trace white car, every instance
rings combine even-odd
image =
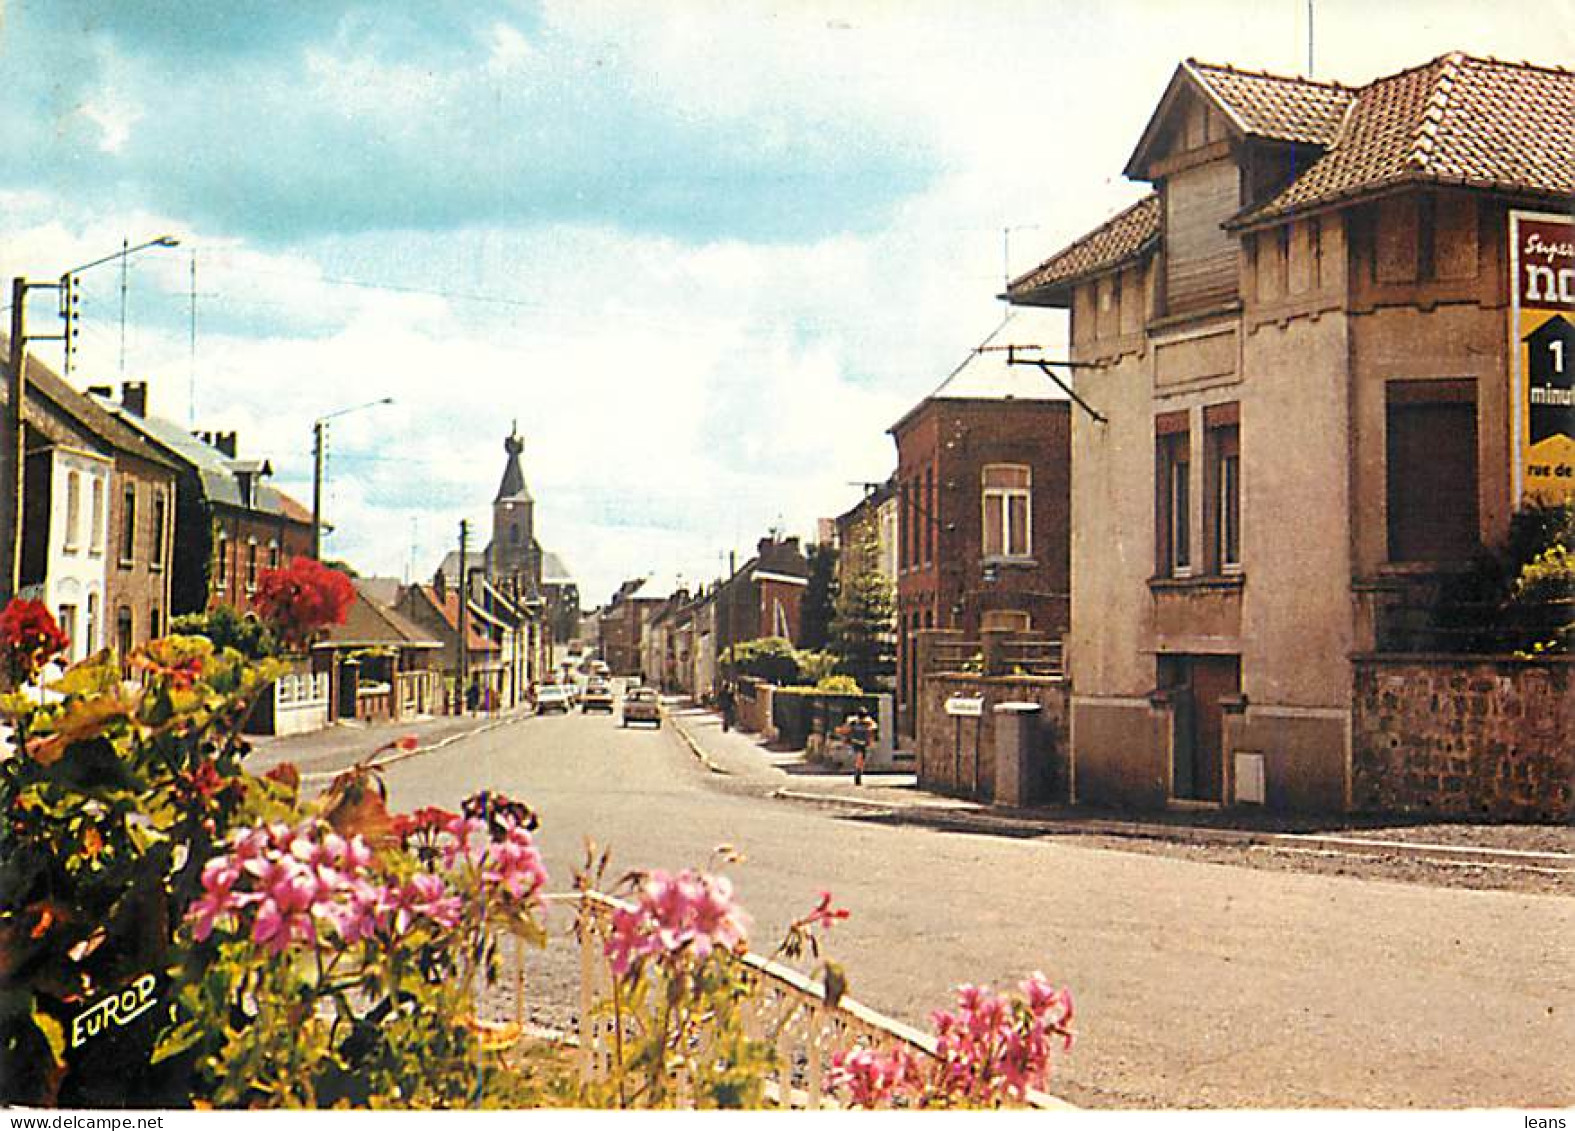
[[[566,685],[556,684],[548,684],[538,687],[536,694],[536,714],[545,714],[553,712],[569,713],[573,705],[573,689]]]

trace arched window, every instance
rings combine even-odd
[[[80,475],[75,469],[67,473],[66,486],[66,513],[64,539],[64,549],[69,552],[73,552],[78,548],[80,537]]]

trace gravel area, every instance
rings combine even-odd
[[[1299,872],[1445,887],[1575,897],[1575,863],[1561,869],[1431,860],[1398,853],[1353,853],[1269,846],[1217,846],[1144,838],[1089,836],[1078,839],[1093,847],[1163,856],[1204,863],[1287,872]],[[1450,841],[1429,837],[1429,843],[1470,844],[1474,846],[1512,847],[1469,840]],[[1358,835],[1381,840],[1369,830]],[[1394,840],[1409,839],[1396,833]]]

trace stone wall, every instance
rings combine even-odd
[[[1502,658],[1405,656],[1365,657],[1354,660],[1352,807],[1358,811],[1420,812],[1505,819],[1570,821],[1575,814],[1575,698],[1571,687],[1575,663],[1569,657],[1533,662]]]
[[[921,679],[917,766],[920,788],[956,795],[995,800],[995,705],[1010,702],[1034,702],[1041,706],[1039,731],[1031,766],[1029,801],[1065,800],[1067,793],[1069,757],[1066,698],[1063,681],[1057,677],[1009,676],[992,677],[959,673],[936,673]],[[983,698],[982,715],[977,718],[948,716],[944,703],[953,696]]]
[[[746,677],[739,680],[737,689],[735,717],[739,729],[759,734],[771,741],[779,736],[772,720],[775,686]]]

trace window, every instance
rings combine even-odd
[[[1241,528],[1239,404],[1233,403],[1205,407],[1204,418],[1207,453],[1207,494],[1208,566],[1212,573],[1219,574],[1239,570],[1241,563]]]
[[[223,595],[227,590],[227,582],[229,570],[229,544],[227,535],[223,530],[215,531],[214,542],[214,561],[212,573],[214,592]]]
[[[983,613],[981,623],[981,631],[998,631],[1027,632],[1031,630],[1031,617],[1028,612],[1017,610],[990,610]]]
[[[1190,482],[1190,436],[1187,412],[1177,412],[1156,417],[1156,529],[1158,553],[1158,571],[1161,576],[1177,577],[1188,576],[1191,571],[1190,517],[1191,511]]]
[[[1428,562],[1466,560],[1479,549],[1476,391],[1473,379],[1425,381],[1390,381],[1386,387],[1386,479],[1388,555],[1391,562]]]
[[[271,539],[269,543],[268,554],[268,568],[271,570],[276,570],[280,568],[280,548],[277,539]]]
[[[134,484],[128,484],[124,489],[120,549],[119,558],[122,565],[129,565],[135,561],[136,524],[136,490]]]
[[[64,551],[75,552],[80,544],[80,475],[75,469],[67,473],[66,486],[66,513],[64,539]]]
[[[153,503],[152,526],[152,545],[150,551],[150,569],[161,570],[165,563],[167,504],[164,494],[160,492],[155,495]]]
[[[149,621],[149,640],[158,639],[162,634],[160,610],[156,607],[150,608]]]
[[[63,604],[58,607],[57,623],[69,640],[69,658],[76,659],[83,654],[79,646],[76,618],[77,614],[77,606],[70,604]]]
[[[105,482],[103,478],[96,476],[92,480],[90,517],[91,525],[89,534],[91,554],[103,555],[105,536],[104,527],[104,504]]]
[[[1028,557],[1031,553],[1030,521],[1031,487],[1031,469],[1021,465],[988,465],[983,470],[983,505],[984,525],[982,545],[984,557]]]
[[[86,607],[86,618],[83,641],[85,652],[90,655],[97,649],[99,608],[99,598],[97,594],[89,594]]]
[[[924,478],[924,521],[922,541],[924,548],[923,560],[926,565],[932,562],[935,556],[935,547],[936,524],[934,520],[935,514],[935,493],[933,469],[927,469]]]
[[[255,538],[250,538],[247,543],[246,554],[245,590],[248,595],[255,592],[257,579],[258,561],[257,544]]]
[[[117,649],[123,662],[130,653],[133,646],[133,629],[132,612],[128,606],[120,606],[117,611]]]

